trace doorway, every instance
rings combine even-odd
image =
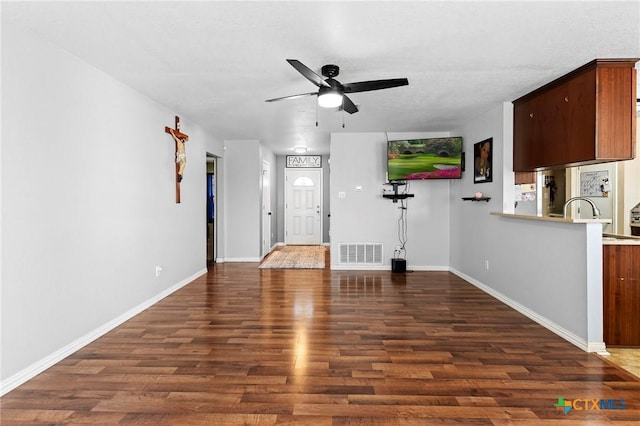
[[[270,252],[272,243],[272,225],[271,221],[272,217],[271,206],[271,186],[270,182],[271,176],[271,166],[269,162],[263,159],[262,176],[262,243],[261,254],[263,258]]]
[[[207,189],[207,200],[206,204],[207,208],[207,225],[206,239],[207,251],[207,263],[214,263],[217,255],[217,248],[215,242],[217,233],[216,230],[216,163],[216,157],[207,154],[206,160],[207,168],[207,181],[206,185]]]
[[[285,169],[285,244],[318,245],[322,244],[322,217],[323,213],[322,168],[303,168],[299,169]]]

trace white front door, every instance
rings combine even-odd
[[[322,169],[302,169],[286,169],[285,174],[285,244],[306,244],[313,245],[322,243]]]

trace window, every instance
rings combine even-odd
[[[313,181],[308,177],[304,176],[303,176],[296,178],[293,184],[294,187],[313,187],[314,185]]]

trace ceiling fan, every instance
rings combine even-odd
[[[401,86],[408,85],[408,80],[404,78],[366,81],[343,84],[333,78],[339,75],[339,66],[330,64],[322,66],[321,72],[325,79],[317,74],[299,61],[294,59],[287,59],[287,62],[291,65],[306,78],[319,88],[317,92],[313,92],[265,100],[271,102],[308,96],[318,95],[318,105],[328,108],[340,107],[345,111],[351,114],[358,112],[358,108],[346,94],[391,88]]]

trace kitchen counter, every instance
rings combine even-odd
[[[602,240],[604,245],[640,245],[640,237],[634,236],[614,234],[610,234],[604,233]]]
[[[612,219],[594,219],[572,218],[567,218],[555,216],[541,216],[527,215],[507,213],[497,212],[492,212],[489,214],[493,215],[511,218],[520,219],[530,220],[545,221],[565,223],[600,223],[605,224],[612,223]]]

